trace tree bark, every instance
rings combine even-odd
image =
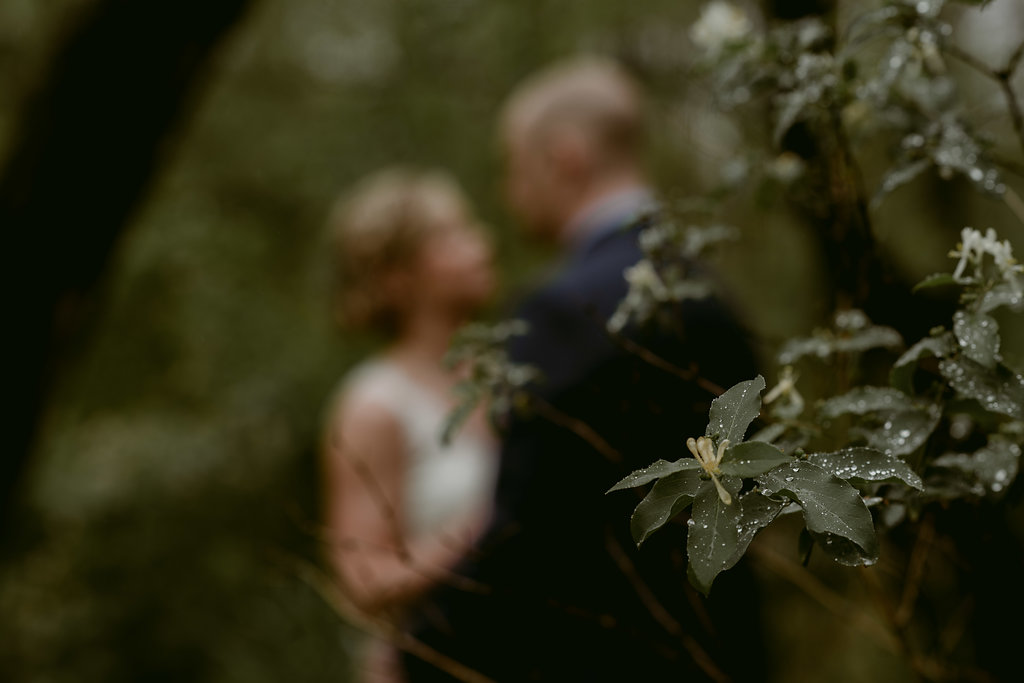
[[[99,279],[117,238],[163,161],[166,144],[187,112],[215,48],[243,15],[252,0],[97,0],[61,43],[37,92],[29,99],[14,133],[9,157],[0,174],[0,226],[5,240],[3,278],[6,302],[7,394],[10,399],[4,450],[0,455],[0,529],[4,526],[31,453],[60,341],[70,330],[55,325],[62,302],[72,295],[87,294]]]

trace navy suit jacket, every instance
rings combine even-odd
[[[693,660],[694,642],[735,680],[760,678],[743,670],[745,661],[762,667],[755,586],[742,563],[719,578],[708,601],[696,595],[686,579],[685,525],[678,519],[636,549],[629,532],[629,516],[644,491],[605,492],[623,476],[656,460],[686,458],[685,438],[704,434],[712,394],[695,383],[658,368],[608,335],[604,325],[628,291],[623,271],[643,257],[636,240],[642,224],[610,227],[571,253],[556,277],[525,300],[515,315],[530,324],[529,333],[510,342],[510,359],[538,367],[546,377],[533,391],[556,412],[556,420],[542,410],[511,416],[504,433],[493,523],[476,553],[455,571],[480,583],[481,591],[442,585],[415,611],[410,632],[432,647],[498,681],[706,680],[705,672]],[[628,338],[676,365],[691,370],[724,388],[756,375],[757,369],[747,334],[719,299],[709,299],[680,305],[674,330],[659,326],[628,328]],[[614,462],[568,426],[562,417],[587,424],[622,457]],[[406,660],[410,681],[452,680],[438,669],[409,656]],[[684,634],[652,615],[650,599],[656,600]],[[721,642],[744,643],[740,649],[723,654]]]

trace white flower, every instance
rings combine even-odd
[[[723,503],[729,506],[732,502],[732,496],[722,485],[717,476],[720,472],[719,465],[730,443],[728,439],[721,440],[716,454],[712,439],[702,436],[696,439],[688,438],[686,442],[687,447],[705,471],[711,478]]]
[[[793,371],[793,366],[785,366],[779,374],[778,379],[778,383],[765,395],[764,402],[767,404],[784,397],[790,402],[799,404],[802,410],[804,407],[804,399],[797,387],[797,381],[801,376]]]
[[[690,36],[694,43],[712,55],[716,55],[727,45],[741,41],[751,33],[753,26],[748,16],[743,10],[724,0],[714,0],[705,5],[697,22],[691,27]]]
[[[991,255],[1001,278],[1005,279],[1016,291],[1020,287],[1017,276],[1024,271],[1024,267],[1013,257],[1012,248],[1008,240],[998,241],[995,229],[989,228],[983,236],[980,231],[966,226],[961,232],[961,242],[948,254],[951,258],[960,258],[953,273],[954,280],[963,284],[976,283],[982,279],[982,260],[985,254]],[[974,267],[973,275],[965,275],[965,271],[969,265]]]
[[[631,291],[649,291],[656,300],[668,300],[668,290],[650,261],[642,260],[624,271],[624,277],[629,284]]]

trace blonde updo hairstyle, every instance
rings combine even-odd
[[[401,313],[400,305],[383,285],[388,275],[409,266],[413,261],[426,237],[448,217],[453,208],[464,210],[468,203],[456,181],[444,171],[399,166],[380,170],[361,180],[338,201],[328,220],[334,266],[334,311],[337,322],[346,328],[375,331],[390,336],[398,332]]]

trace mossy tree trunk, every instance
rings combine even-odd
[[[9,158],[0,170],[0,224],[5,242],[3,274],[5,305],[7,427],[0,462],[0,527],[6,520],[30,455],[55,363],[71,335],[89,315],[75,314],[70,302],[88,300],[118,237],[166,156],[169,140],[196,99],[201,78],[218,44],[243,15],[252,0],[96,0],[55,50],[50,66],[26,104],[12,136]]]

